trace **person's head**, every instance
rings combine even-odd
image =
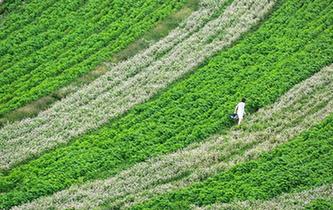
[[[246,102],[246,98],[242,98],[241,102],[245,102],[244,103]]]

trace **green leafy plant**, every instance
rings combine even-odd
[[[316,200],[315,200],[309,203],[305,208],[307,210],[332,210],[333,208],[333,202],[332,200],[318,199]]]

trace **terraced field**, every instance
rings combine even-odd
[[[228,0],[214,1],[204,0],[199,2],[199,9],[193,13],[168,35],[125,61],[116,64],[106,63],[109,69],[107,73],[58,102],[35,117],[8,124],[0,129],[0,208],[7,209],[220,209],[276,209],[331,208],[333,197],[332,187],[333,167],[333,122],[333,3],[329,0],[312,1],[272,0]],[[248,114],[241,126],[234,126],[229,116],[237,102],[244,96],[248,99],[246,109]],[[26,25],[26,19],[18,20],[14,13],[29,8],[15,2],[15,6],[5,14],[2,25],[12,17],[18,29],[7,28],[12,37],[20,37],[20,25]],[[181,7],[185,2],[177,2],[177,7],[171,1],[160,3],[166,8],[164,16]],[[52,6],[45,3],[39,3],[47,8]],[[19,64],[14,60],[10,65],[14,66]],[[146,10],[137,9],[139,13]]]

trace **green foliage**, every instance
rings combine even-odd
[[[114,1],[96,0],[92,1],[74,0],[62,0],[58,1],[48,0],[46,1],[32,1],[19,7],[18,12],[9,13],[0,24],[0,115],[10,111],[42,96],[46,95],[85,73],[93,69],[99,64],[141,36],[157,22],[184,4],[186,0],[149,1],[137,0],[122,1],[118,0]],[[30,14],[25,17],[28,10]]]
[[[0,3],[0,18],[4,18],[2,17],[9,12],[14,9],[17,9],[22,2],[20,1],[22,0],[7,0],[7,1]]]
[[[304,190],[312,187],[333,182],[333,114],[331,117],[321,124],[293,140],[277,148],[271,152],[263,155],[257,160],[244,163],[237,166],[228,171],[215,176],[186,188],[157,197],[143,204],[138,205],[132,209],[189,209],[192,204],[200,206],[216,203],[227,203],[236,200],[260,200],[269,199],[284,193]],[[312,203],[308,209],[327,209],[332,208],[332,203],[321,200]]]
[[[200,141],[212,134],[233,124],[228,120],[228,114],[233,111],[234,105],[245,95],[247,99],[247,107],[250,112],[273,102],[295,84],[306,78],[327,64],[332,62],[333,54],[333,23],[333,10],[329,0],[321,1],[299,1],[285,0],[271,17],[256,31],[246,37],[235,46],[221,53],[212,59],[204,66],[198,69],[183,80],[173,84],[170,88],[146,103],[137,106],[123,116],[113,120],[99,130],[78,138],[68,145],[50,152],[28,163],[18,166],[0,177],[2,187],[0,197],[0,208],[6,208],[65,188],[73,184],[95,179],[108,177],[138,162],[153,156],[174,151],[196,141]],[[235,168],[235,174],[250,172],[258,167],[256,162]],[[234,195],[232,191],[226,191],[220,201],[229,201]],[[258,197],[262,190],[249,193],[248,197]],[[278,191],[284,191],[290,187],[282,183]],[[205,205],[207,193],[203,193],[201,200]],[[232,180],[234,175],[223,176],[223,179]],[[211,201],[216,194],[211,194]],[[268,164],[264,167],[273,167]],[[183,205],[176,202],[174,205]]]
[[[309,203],[305,208],[307,210],[332,210],[333,208],[333,200],[332,200],[319,199],[315,200]]]

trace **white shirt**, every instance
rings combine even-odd
[[[243,102],[239,102],[241,103],[238,103],[235,109],[237,114],[239,118],[243,118],[243,117],[245,113],[245,103]]]

